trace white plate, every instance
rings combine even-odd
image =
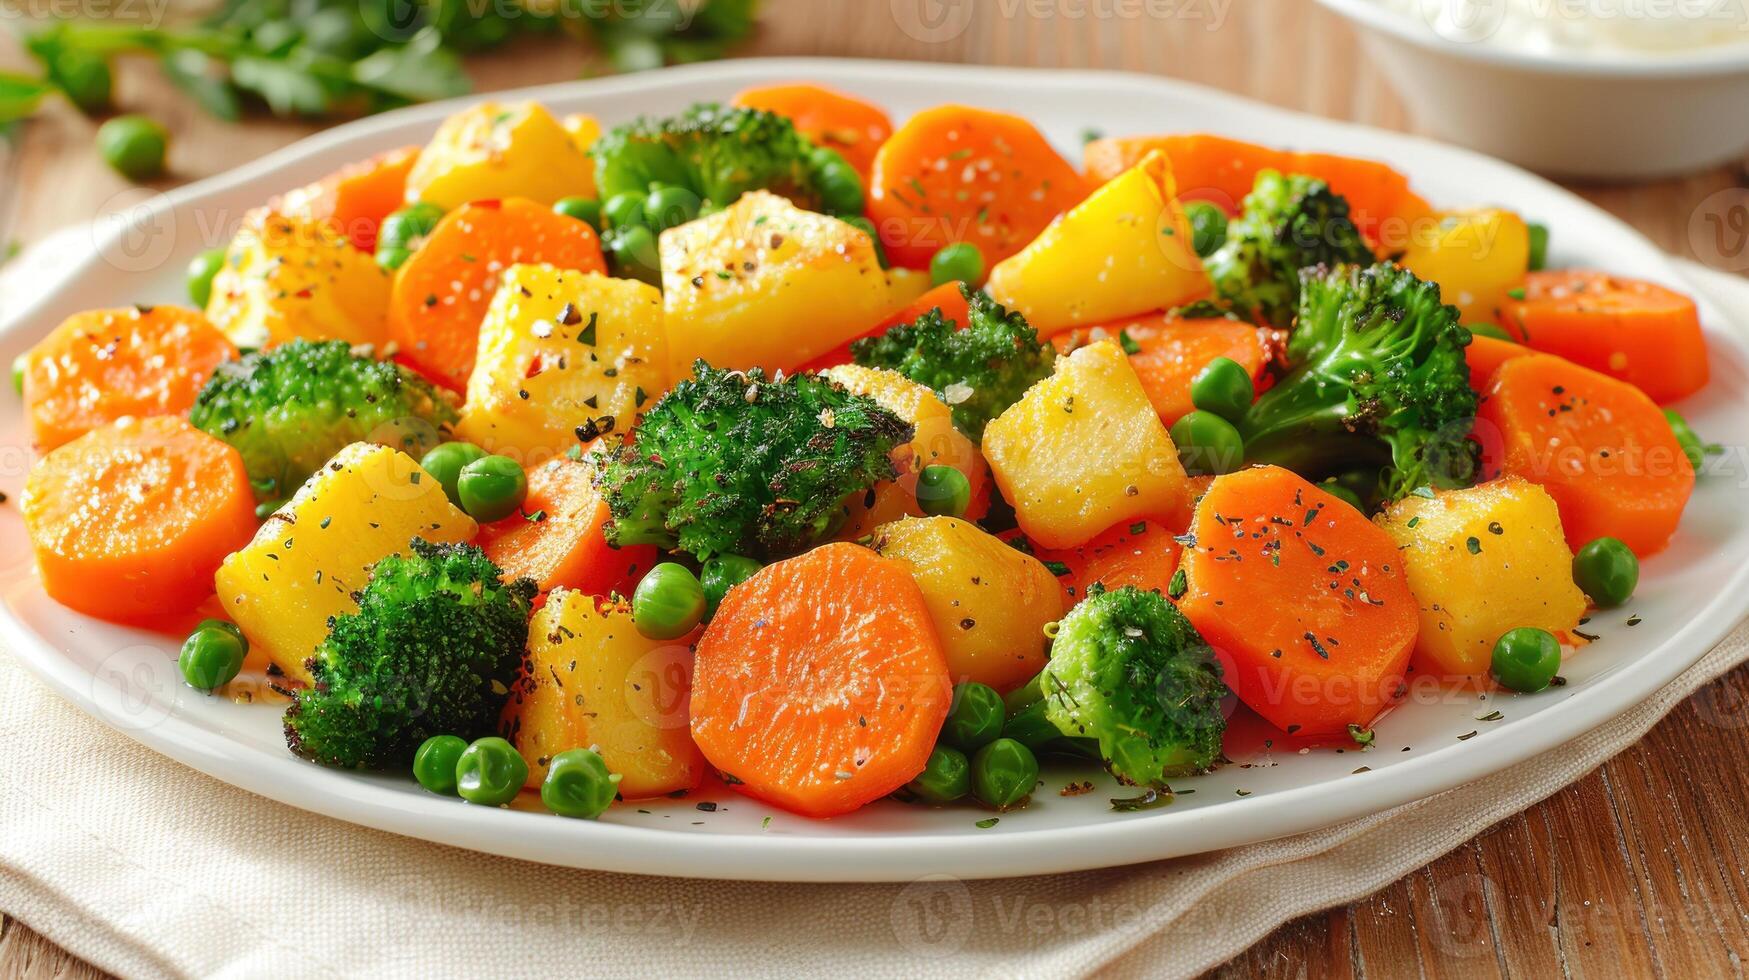
[[[1130,794],[1101,779],[1093,793],[1063,798],[1056,790],[1083,772],[1050,770],[1033,806],[984,829],[975,808],[923,809],[885,801],[845,818],[815,822],[773,811],[717,786],[688,799],[617,807],[598,823],[570,821],[541,813],[480,809],[424,793],[408,779],[340,774],[296,760],[283,748],[276,709],[202,696],[179,684],[173,661],[176,640],[88,620],[47,601],[33,580],[17,506],[0,507],[0,637],[29,667],[74,703],[141,743],[222,780],[279,801],[356,823],[449,844],[552,864],[659,875],[770,880],[906,880],[936,872],[972,878],[1059,872],[1167,858],[1308,831],[1440,792],[1524,761],[1607,720],[1664,685],[1725,635],[1749,606],[1749,520],[1740,481],[1722,473],[1701,481],[1673,546],[1648,562],[1634,603],[1589,624],[1602,638],[1567,662],[1567,686],[1528,696],[1450,690],[1425,696],[1382,719],[1371,750],[1266,746],[1263,725],[1241,712],[1227,743],[1232,764],[1211,775],[1175,782],[1181,794],[1172,806],[1136,813],[1112,812],[1108,799]],[[1204,130],[1276,144],[1339,151],[1390,160],[1435,203],[1508,205],[1552,226],[1555,264],[1593,265],[1681,287],[1680,276],[1660,252],[1623,224],[1545,181],[1504,164],[1430,142],[1289,113],[1180,83],[1137,76],[809,60],[730,62],[518,92],[564,111],[589,111],[612,123],[642,112],[668,112],[760,82],[813,78],[871,98],[901,117],[946,99],[1016,111],[1034,120],[1073,159],[1088,127],[1112,134]],[[99,222],[95,243],[46,274],[48,287],[0,328],[0,352],[7,362],[66,314],[97,305],[181,300],[182,265],[197,251],[221,243],[247,207],[372,152],[424,140],[454,104],[419,107],[342,126],[232,172],[139,205],[131,222]],[[1682,406],[1702,434],[1727,446],[1749,446],[1749,353],[1708,308],[1715,383]],[[28,460],[17,399],[0,396],[0,443],[12,447],[0,469],[0,488],[16,500]],[[1730,457],[1723,469],[1743,473],[1743,460]]]

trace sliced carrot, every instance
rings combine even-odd
[[[1258,467],[1216,478],[1198,505],[1183,560],[1187,589],[1177,604],[1223,659],[1227,682],[1248,706],[1290,735],[1340,735],[1352,724],[1365,726],[1401,695],[1405,670],[1419,629],[1419,610],[1390,535],[1370,522],[1364,514],[1283,468]]]
[[[586,222],[557,213],[532,201],[514,198],[501,201],[477,201],[448,213],[395,275],[389,314],[389,335],[399,348],[398,358],[439,383],[458,391],[465,390],[475,360],[480,326],[504,269],[516,263],[544,263],[563,269],[605,273],[606,267],[596,233]]]
[[[23,380],[25,409],[31,424],[34,445],[43,450],[52,449],[122,417],[180,414],[187,410],[217,365],[238,356],[237,348],[200,312],[179,307],[160,306],[94,310],[71,316],[27,353]]]
[[[1695,304],[1690,297],[1651,283],[1591,270],[1530,272],[1524,287],[1524,299],[1506,304],[1500,324],[1523,339],[1532,349],[1552,354],[1635,385],[1660,404],[1675,401],[1702,389],[1709,379],[1708,355]]]
[[[98,618],[127,623],[152,623],[188,611],[213,594],[213,576],[226,555],[248,544],[256,530],[255,501],[238,451],[174,416],[122,420],[90,432],[42,457],[28,476],[22,509],[44,591],[62,604]]]
[[[691,705],[691,734],[709,762],[732,779],[736,790],[807,816],[824,817],[850,812],[899,788],[923,770],[951,701],[951,679],[922,593],[902,563],[854,544],[833,543],[767,567],[728,593],[697,646]]]
[[[1675,530],[1694,484],[1695,474],[1661,410],[1646,394],[1632,385],[1551,355],[1535,355],[1509,360],[1495,371],[1478,413],[1477,431],[1488,475],[1504,472],[1540,484],[1556,501],[1568,544],[1575,550],[1599,536],[1617,537],[1641,557],[1662,550]]]
[[[800,366],[797,371],[817,371],[852,362],[850,344],[859,339],[881,335],[896,325],[911,323],[932,309],[939,309],[943,318],[964,326],[969,318],[968,303],[961,291],[962,283],[952,281],[933,288],[908,305],[883,320],[860,336]]]
[[[877,106],[841,92],[813,84],[797,83],[748,88],[735,95],[731,101],[732,105],[764,110],[790,119],[798,131],[817,145],[836,150],[866,178],[870,173],[876,153],[893,132],[892,122],[887,113]]]
[[[608,544],[602,530],[609,516],[609,508],[593,484],[595,468],[588,463],[560,456],[526,469],[528,491],[520,515],[482,525],[475,542],[504,572],[506,581],[524,576],[537,582],[542,593],[561,586],[589,595],[629,594],[638,576],[655,564],[657,549],[647,545],[616,548]]]
[[[1166,594],[1179,562],[1181,547],[1173,531],[1159,521],[1144,520],[1111,528],[1084,545],[1069,549],[1033,549],[1036,556],[1057,575],[1070,605],[1080,600],[1095,583],[1111,591],[1126,586]]]
[[[1096,340],[1125,335],[1129,338],[1130,361],[1150,401],[1168,426],[1194,409],[1189,392],[1193,380],[1210,362],[1220,357],[1232,358],[1250,373],[1258,393],[1270,387],[1271,378],[1266,369],[1271,359],[1271,330],[1224,318],[1185,319],[1166,313],[1060,333],[1050,339],[1063,354]]]
[[[1533,354],[1532,349],[1524,345],[1479,334],[1473,334],[1471,344],[1465,349],[1466,359],[1470,374],[1470,385],[1478,392],[1483,392],[1495,371],[1508,360]]]
[[[1089,142],[1084,149],[1084,164],[1089,181],[1105,182],[1138,163],[1150,150],[1160,150],[1170,158],[1181,199],[1213,202],[1233,214],[1253,187],[1258,172],[1265,169],[1304,174],[1324,180],[1349,201],[1354,222],[1372,243],[1385,245],[1387,251],[1400,249],[1407,241],[1408,224],[1431,213],[1429,204],[1409,189],[1407,177],[1389,166],[1371,160],[1321,153],[1287,151],[1208,134],[1178,134],[1101,139]]]
[[[1025,247],[1058,215],[1083,200],[1089,188],[1072,166],[1059,155],[1031,123],[1014,115],[956,105],[944,105],[916,114],[879,149],[870,180],[867,208],[894,265],[923,269],[937,250],[950,243],[968,242],[980,249],[987,269]]]
[[[277,211],[288,216],[323,222],[347,238],[355,247],[373,253],[383,219],[404,205],[407,177],[419,155],[420,147],[410,146],[385,152],[343,168],[317,182],[289,192],[270,206]]]

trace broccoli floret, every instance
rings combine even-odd
[[[591,147],[600,197],[603,202],[622,192],[649,193],[654,185],[683,187],[695,193],[709,206],[727,207],[749,190],[764,189],[789,198],[802,209],[821,210],[822,197],[812,156],[815,149],[787,118],[759,109],[695,104],[682,115],[665,118],[642,117],[602,135]]]
[[[1163,787],[1166,779],[1209,770],[1219,756],[1226,723],[1221,701],[1227,694],[1218,660],[1193,625],[1163,595],[1129,586],[1110,592],[1097,585],[1060,621],[1047,664],[1039,678],[1047,718],[1063,735],[1096,739],[1101,757],[1114,776],[1129,784]]]
[[[828,537],[845,518],[844,500],[896,475],[890,453],[913,438],[912,426],[868,397],[853,394],[825,377],[806,373],[774,380],[758,369],[741,372],[713,368],[701,360],[695,363],[694,376],[678,383],[645,413],[630,437],[605,452],[596,481],[611,509],[606,538],[615,545],[648,543],[687,552],[700,559],[730,553],[771,559],[794,554]]]
[[[969,306],[968,323],[963,327],[945,318],[937,307],[910,323],[896,325],[880,336],[858,340],[850,346],[856,364],[893,370],[934,390],[950,405],[955,426],[975,441],[980,441],[986,425],[1019,399],[1035,383],[1052,374],[1056,355],[1051,344],[1041,339],[1020,313],[1006,310],[987,295],[961,285]]]
[[[1326,182],[1302,175],[1283,175],[1271,169],[1259,172],[1253,190],[1244,198],[1242,214],[1229,224],[1225,243],[1206,260],[1206,269],[1222,300],[1264,323],[1278,327],[1289,327],[1297,308],[1300,270],[1311,266],[1347,264],[1371,265],[1374,255],[1350,217],[1348,201],[1330,190]]]
[[[287,744],[295,754],[321,764],[344,768],[382,769],[409,764],[417,747],[429,736],[452,733],[469,739],[492,733],[525,653],[530,606],[538,587],[526,577],[504,584],[501,571],[477,546],[433,543],[414,538],[408,555],[392,555],[377,562],[358,597],[359,611],[334,618],[328,637],[307,662],[314,684],[297,692],[283,719]]]
[[[309,342],[300,339],[220,365],[198,395],[189,415],[192,424],[237,448],[260,501],[288,497],[340,449],[360,440],[398,448],[417,458],[445,439],[458,414],[444,393],[406,368],[357,353],[344,341]]]
[[[1286,344],[1287,374],[1235,422],[1245,442],[1247,462],[1279,464],[1314,479],[1370,468],[1380,471],[1379,493],[1393,500],[1423,486],[1467,487],[1477,472],[1477,444],[1469,439],[1478,401],[1470,386],[1464,348],[1470,343],[1470,332],[1460,325],[1458,309],[1441,302],[1439,286],[1390,263],[1364,267],[1311,268],[1303,272],[1298,321]]]

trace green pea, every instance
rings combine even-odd
[[[1637,557],[1625,543],[1613,537],[1602,537],[1591,541],[1580,548],[1573,559],[1573,578],[1579,588],[1599,607],[1612,607],[1621,605],[1631,597],[1637,586],[1639,567]]]
[[[1665,409],[1664,414],[1676,439],[1684,455],[1697,472],[1701,469],[1705,461],[1706,453],[1705,444],[1683,416],[1674,409]]]
[[[1241,465],[1244,455],[1243,439],[1231,422],[1211,412],[1198,410],[1188,413],[1172,425],[1170,433],[1182,463],[1189,473],[1220,475],[1234,471]]]
[[[979,801],[998,809],[1005,809],[1023,802],[1031,793],[1037,783],[1039,768],[1036,756],[1029,748],[1012,738],[998,738],[977,751],[971,761],[973,792]]]
[[[1330,478],[1318,484],[1319,488],[1329,494],[1341,500],[1364,513],[1366,509],[1363,501],[1357,493],[1341,483],[1335,478]]]
[[[885,248],[874,222],[865,216],[857,215],[845,217],[841,219],[865,232],[872,240],[878,263],[885,270],[890,267],[890,262],[886,253]]]
[[[865,201],[864,189],[861,178],[857,171],[840,157],[834,154],[835,159],[816,169],[816,183],[819,189],[822,206],[827,213],[842,215],[858,215],[863,212]]]
[[[386,271],[391,272],[399,269],[412,255],[412,250],[398,246],[386,246],[380,244],[374,255],[374,259],[378,266]]]
[[[1191,227],[1193,248],[1199,257],[1206,257],[1214,253],[1225,241],[1228,220],[1225,211],[1215,204],[1205,201],[1192,201],[1185,204],[1185,211]]]
[[[997,739],[1002,733],[1005,716],[1005,708],[1002,698],[992,687],[976,682],[965,682],[955,686],[952,707],[940,733],[940,739],[948,744],[966,751],[974,751]]]
[[[209,629],[217,629],[228,633],[235,637],[238,642],[242,644],[245,655],[250,647],[246,636],[238,625],[228,620],[216,618],[205,618],[196,626],[196,630]]]
[[[620,273],[654,284],[660,284],[660,265],[654,233],[642,224],[613,228],[609,247]]]
[[[931,259],[929,268],[932,284],[938,286],[949,282],[958,281],[974,286],[982,281],[984,273],[984,259],[977,246],[970,243],[963,242],[947,245],[937,251]]]
[[[670,640],[685,636],[702,621],[707,607],[704,590],[698,578],[687,567],[671,562],[663,562],[652,568],[639,583],[634,592],[632,602],[633,622],[640,633],[651,639]]]
[[[555,213],[586,222],[599,232],[602,224],[602,205],[598,199],[578,196],[562,198],[552,206]]]
[[[698,195],[686,188],[675,186],[664,186],[651,193],[644,208],[653,231],[659,231],[685,224],[696,218],[702,202]]]
[[[1546,267],[1549,238],[1549,230],[1547,226],[1539,223],[1529,223],[1528,230],[1529,254],[1527,267],[1529,271],[1538,271]]]
[[[541,800],[548,809],[557,815],[583,819],[595,819],[605,812],[617,796],[617,787],[622,778],[620,774],[610,772],[599,754],[591,749],[579,748],[562,752],[552,758],[540,790]]]
[[[161,124],[143,115],[121,115],[107,121],[97,130],[97,143],[100,154],[107,164],[129,180],[144,181],[160,176],[164,171],[170,133]]]
[[[950,746],[938,745],[932,750],[924,770],[905,787],[916,797],[929,803],[942,804],[954,802],[968,795],[972,790],[971,764],[964,752]]]
[[[107,61],[102,57],[69,49],[63,51],[52,61],[51,72],[54,81],[73,104],[83,112],[89,114],[101,113],[111,106],[113,87],[113,73]]]
[[[456,768],[457,793],[468,802],[481,805],[500,806],[515,800],[527,779],[528,767],[522,756],[511,743],[500,737],[493,736],[478,739],[466,747],[457,759]]]
[[[753,576],[764,566],[755,559],[737,555],[722,555],[709,558],[702,564],[700,579],[706,602],[706,619],[712,617],[730,589]]]
[[[645,222],[646,208],[646,196],[635,192],[620,192],[606,200],[602,207],[602,216],[610,227],[619,228],[641,225]]]
[[[12,363],[12,382],[16,393],[20,396],[24,395],[25,380],[28,369],[28,354],[19,354]]]
[[[377,248],[379,255],[387,249],[399,249],[409,253],[418,247],[419,243],[432,232],[445,215],[443,209],[433,204],[421,202],[393,212],[383,220],[377,240]]]
[[[439,444],[426,453],[420,462],[421,467],[438,481],[451,501],[458,507],[462,506],[458,485],[461,472],[467,465],[485,457],[487,453],[476,445],[466,442],[450,441]]]
[[[966,513],[970,498],[970,485],[966,476],[957,468],[945,465],[928,465],[919,474],[916,489],[916,495],[920,508],[928,515],[960,517]]]
[[[191,687],[204,691],[211,691],[233,680],[240,671],[247,649],[247,644],[235,627],[223,628],[204,623],[192,632],[182,645],[178,661],[183,678]]]
[[[1465,326],[1472,334],[1513,343],[1518,343],[1517,339],[1505,329],[1495,324],[1485,323],[1473,323]]]
[[[1191,387],[1192,401],[1196,408],[1230,420],[1238,420],[1250,407],[1254,397],[1254,386],[1250,373],[1236,361],[1226,357],[1218,357],[1205,366],[1193,379]]]
[[[1492,650],[1491,670],[1496,679],[1506,688],[1523,693],[1533,693],[1549,686],[1559,669],[1561,661],[1561,650],[1559,642],[1553,634],[1543,629],[1522,627],[1509,631],[1498,639]]]
[[[515,460],[499,455],[487,455],[467,463],[461,469],[456,481],[457,496],[464,511],[482,523],[497,521],[516,513],[526,498],[527,484],[525,471]]]
[[[189,297],[194,306],[203,310],[210,301],[213,280],[224,265],[227,251],[223,248],[213,248],[202,252],[189,262],[186,272],[186,289]]]
[[[458,796],[458,765],[461,757],[468,747],[468,743],[458,735],[444,734],[426,739],[416,751],[413,762],[413,774],[420,786],[433,793],[449,796]]]

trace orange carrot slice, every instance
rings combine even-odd
[[[1506,361],[1532,354],[1532,349],[1524,345],[1479,334],[1473,334],[1471,343],[1465,350],[1466,360],[1470,374],[1470,385],[1478,392],[1484,392],[1494,372]]]
[[[1405,670],[1419,629],[1419,611],[1391,537],[1360,512],[1283,468],[1259,467],[1216,478],[1198,505],[1183,560],[1187,589],[1177,605],[1222,657],[1227,682],[1247,705],[1288,735],[1342,735],[1350,724],[1365,726],[1401,695]]]
[[[592,483],[595,470],[589,463],[560,456],[526,469],[528,491],[519,516],[482,525],[475,542],[503,570],[506,581],[525,576],[537,582],[542,593],[561,586],[589,595],[630,594],[637,576],[655,564],[657,552],[653,546],[613,547],[607,543],[602,530],[609,516],[609,508]]]
[[[1704,388],[1709,378],[1708,354],[1695,303],[1689,297],[1654,284],[1591,270],[1530,272],[1524,287],[1524,299],[1506,304],[1501,323],[1535,350],[1547,352],[1637,386],[1656,402],[1668,404]]]
[[[850,812],[899,788],[923,770],[951,701],[951,679],[921,591],[902,564],[854,544],[833,543],[767,567],[729,592],[698,644],[691,702],[691,733],[707,760],[734,780],[734,789],[806,816],[825,817]]]
[[[1166,313],[1060,333],[1050,339],[1063,354],[1092,341],[1125,335],[1131,340],[1129,360],[1152,404],[1168,426],[1194,409],[1189,390],[1196,376],[1212,361],[1220,357],[1232,358],[1250,373],[1258,393],[1271,385],[1266,369],[1271,357],[1271,330],[1224,318],[1185,319]]]
[[[890,116],[879,107],[841,92],[813,84],[797,83],[748,88],[731,99],[731,105],[760,109],[788,118],[800,132],[816,145],[836,150],[866,178],[870,173],[876,153],[893,132]]]
[[[62,604],[95,617],[125,623],[152,623],[190,610],[213,593],[213,576],[226,555],[248,544],[256,529],[254,497],[240,455],[230,446],[172,415],[143,419],[126,419],[90,432],[42,457],[28,477],[22,509],[44,591]]]
[[[1070,549],[1033,549],[1035,556],[1057,575],[1070,605],[1085,597],[1090,587],[1097,583],[1110,591],[1130,585],[1139,589],[1167,594],[1171,580],[1179,565],[1181,549],[1173,531],[1157,521],[1142,520],[1110,528],[1086,544]]]
[[[66,319],[26,355],[23,396],[36,447],[50,450],[122,417],[180,414],[188,409],[216,366],[239,355],[235,346],[198,311],[170,306],[93,310]]]
[[[480,326],[504,269],[516,263],[544,263],[563,269],[605,273],[606,268],[597,235],[586,222],[559,214],[532,201],[514,198],[501,201],[480,201],[465,205],[446,215],[422,244],[395,274],[389,313],[389,336],[399,347],[398,359],[454,391],[464,391],[475,360]]]
[[[348,239],[354,246],[367,252],[374,252],[383,219],[404,205],[407,177],[419,155],[420,146],[409,146],[383,153],[343,168],[317,182],[289,192],[269,206],[287,216],[322,222]]]
[[[979,248],[987,269],[1025,247],[1058,215],[1084,199],[1088,185],[1029,122],[1013,115],[955,105],[944,105],[916,114],[879,149],[870,180],[867,208],[894,265],[924,269],[936,251],[949,243],[968,242]]]
[[[1659,407],[1637,387],[1554,356],[1534,355],[1510,360],[1496,370],[1479,408],[1477,430],[1488,474],[1504,472],[1542,485],[1556,502],[1568,544],[1575,550],[1599,536],[1616,536],[1641,557],[1662,550],[1675,530],[1695,482],[1695,474]]]
[[[911,323],[932,309],[939,309],[943,318],[964,326],[969,319],[968,302],[960,291],[962,284],[956,280],[933,288],[905,307],[883,320],[860,336],[802,365],[797,371],[820,371],[853,361],[849,345],[857,339],[879,336],[894,326]]]

